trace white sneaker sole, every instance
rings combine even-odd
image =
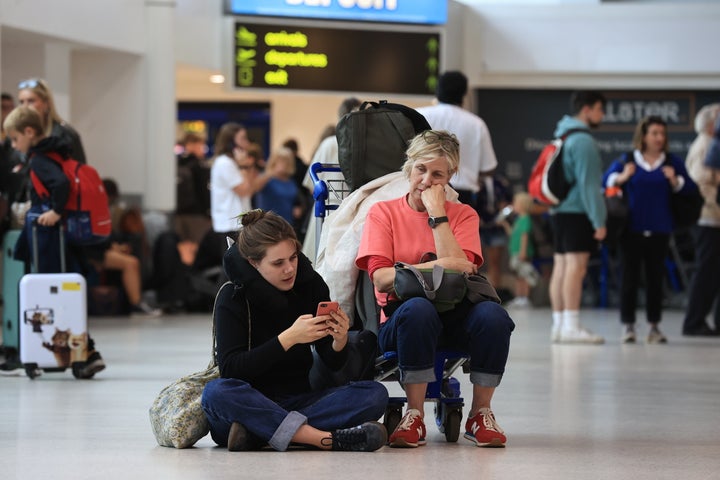
[[[479,442],[472,434],[466,433],[462,437],[479,447],[494,448],[504,448],[505,444],[499,439],[493,439],[489,442]]]

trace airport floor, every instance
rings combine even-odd
[[[606,310],[583,310],[582,321],[608,341],[600,346],[552,345],[549,340],[550,310],[510,310],[516,324],[506,374],[492,404],[497,418],[509,437],[506,449],[480,449],[464,439],[449,444],[433,424],[428,424],[428,444],[418,449],[382,449],[374,453],[323,452],[310,450],[235,452],[215,447],[208,435],[191,449],[179,450],[156,446],[148,420],[148,408],[161,388],[178,377],[205,368],[210,356],[210,315],[170,315],[154,319],[90,318],[90,329],[109,367],[90,381],[75,380],[70,373],[45,373],[34,381],[24,376],[0,378],[0,477],[4,479],[146,479],[277,478],[310,479],[366,478],[391,479],[634,479],[720,479],[720,339],[680,337],[682,311],[666,311],[662,326],[670,341],[665,345],[620,345],[616,311]],[[471,391],[466,374],[458,373],[464,395]],[[397,384],[387,383],[391,395],[402,394]],[[431,416],[432,405],[425,406]]]

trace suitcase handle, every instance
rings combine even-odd
[[[33,250],[32,272],[37,273],[39,269],[39,257],[37,235],[37,218],[33,218],[31,226],[31,235]],[[60,260],[61,266],[61,274],[66,272],[64,228],[62,221],[58,221],[59,235]]]

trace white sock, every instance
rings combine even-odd
[[[554,330],[561,329],[563,325],[563,312],[561,311],[553,311],[552,314],[553,324],[553,328]]]
[[[563,317],[563,329],[572,331],[579,330],[580,326],[579,319],[579,311],[564,310],[562,313]]]

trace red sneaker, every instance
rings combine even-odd
[[[408,409],[406,413],[394,431],[389,438],[389,445],[392,447],[414,448],[420,446],[425,445],[426,428],[419,410],[415,409]]]
[[[475,443],[479,447],[504,447],[506,442],[506,437],[503,431],[498,425],[490,408],[481,408],[476,415],[468,419],[465,426],[466,430],[464,438]]]

